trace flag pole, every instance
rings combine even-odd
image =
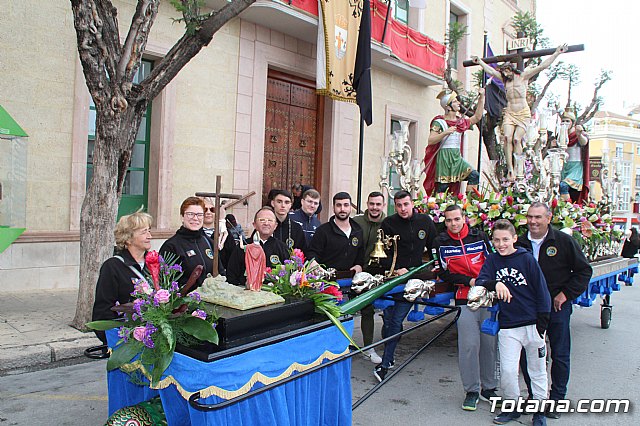
[[[485,117],[484,113],[480,121],[479,132],[478,152],[477,161],[477,171],[480,175],[482,153],[482,149],[483,131],[485,123]],[[487,52],[488,36],[486,30],[484,33],[483,54],[483,58],[487,56]],[[482,74],[482,78],[480,84],[483,89],[486,85],[486,74],[483,68]]]
[[[363,165],[363,157],[364,135],[364,119],[360,110],[359,118],[360,116],[359,125],[359,146],[358,169],[357,194],[356,203],[357,201],[357,213],[362,213],[361,204],[362,183]]]

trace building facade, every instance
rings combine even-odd
[[[592,173],[591,193],[595,200],[600,200],[604,194],[608,195],[614,206],[613,217],[615,222],[619,227],[627,229],[631,226],[640,226],[638,211],[638,206],[640,202],[640,120],[632,117],[605,111],[598,111],[594,117],[590,131],[590,161],[597,173]],[[602,169],[608,169],[609,176],[603,179]]]
[[[156,248],[179,227],[179,202],[198,191],[214,191],[215,175],[222,175],[222,191],[244,195],[255,191],[246,204],[234,207],[232,212],[245,227],[271,187],[287,187],[292,183],[312,184],[320,190],[324,204],[329,206],[332,193],[345,190],[355,196],[357,183],[359,116],[357,105],[315,95],[318,6],[316,0],[257,0],[255,4],[221,29],[207,48],[200,52],[154,100],[139,131],[124,190],[121,214],[144,205],[155,219],[153,234]],[[0,292],[78,287],[80,209],[92,166],[92,140],[95,129],[93,108],[79,61],[70,3],[66,0],[7,2],[0,20],[0,48],[4,54],[0,63],[0,103],[28,133],[25,233],[0,255]],[[394,121],[409,120],[409,143],[415,156],[422,159],[432,117],[442,112],[435,98],[443,86],[441,71],[426,68],[423,61],[434,59],[434,46],[444,44],[448,24],[454,20],[467,26],[467,35],[459,45],[456,78],[470,89],[473,69],[462,67],[462,59],[483,53],[483,37],[486,32],[496,54],[504,53],[506,42],[515,37],[508,23],[518,11],[535,13],[535,0],[427,0],[424,8],[413,8],[407,0],[392,0],[385,38],[374,28],[385,29],[387,2],[371,0],[373,25],[372,50],[373,124],[364,130],[363,195],[379,188],[380,157],[388,152]],[[143,78],[183,34],[183,25],[171,21],[179,16],[169,2],[162,2],[148,42],[139,78]],[[114,0],[123,41],[137,1]],[[471,131],[463,153],[471,164],[477,164],[478,133]],[[225,4],[224,0],[206,0],[206,5],[216,10]]]

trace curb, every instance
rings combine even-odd
[[[82,357],[86,348],[102,344],[95,336],[54,342],[44,344],[40,344],[0,348],[0,372],[21,368],[44,365],[59,361]]]

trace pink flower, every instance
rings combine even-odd
[[[146,339],[147,335],[147,333],[146,328],[142,326],[139,326],[134,328],[133,333],[133,338],[138,341],[142,342]]]
[[[196,310],[192,312],[192,316],[205,320],[207,317],[207,315],[205,311],[198,309],[196,309]]]
[[[145,294],[149,295],[153,292],[149,284],[145,281],[140,280],[135,286],[135,292],[139,294]]]
[[[170,300],[171,294],[168,290],[164,289],[161,289],[156,292],[155,299],[158,303],[166,303]]]
[[[293,255],[299,258],[304,264],[305,259],[305,255],[304,254],[300,249],[294,248],[293,251]]]
[[[290,275],[290,283],[292,286],[296,286],[299,285],[301,280],[303,276],[303,273],[300,271],[296,271]]]

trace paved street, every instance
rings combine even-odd
[[[353,424],[365,426],[413,424],[461,425],[466,423],[491,425],[492,416],[487,403],[481,402],[477,412],[465,412],[459,408],[463,397],[457,366],[455,331],[451,330],[434,346],[428,349],[353,413]],[[572,374],[568,393],[573,400],[580,398],[630,398],[634,408],[639,402],[637,384],[640,377],[640,329],[636,312],[640,299],[640,280],[636,280],[635,287],[625,287],[613,296],[614,308],[613,320],[609,331],[599,328],[599,306],[575,310],[572,321],[573,339]],[[33,372],[20,372],[0,377],[0,425],[98,425],[104,423],[107,412],[105,361],[93,361],[88,363],[60,367]],[[592,425],[601,424],[634,425],[640,422],[638,411],[626,414],[569,414],[558,420],[550,420],[549,425]],[[356,356],[353,366],[352,386],[354,398],[358,398],[377,383],[371,373],[373,364]],[[421,346],[439,327],[428,325],[404,339],[398,350],[398,362],[410,355],[411,349]],[[532,417],[524,416],[520,423],[529,425]]]

